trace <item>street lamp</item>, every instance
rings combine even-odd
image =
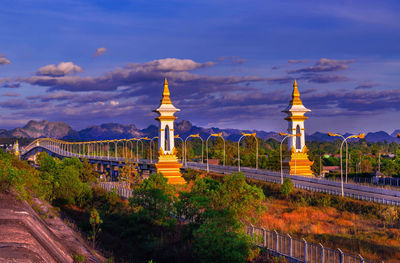
[[[202,149],[201,162],[203,165],[203,155],[204,149],[203,151],[204,145],[204,141],[200,136],[199,134],[192,134],[194,135],[189,135],[185,140],[185,166],[187,166],[187,160],[188,156],[187,151],[187,140],[190,138],[199,138],[202,142]]]
[[[238,170],[240,173],[240,143],[241,139],[248,136],[250,137],[254,137],[256,142],[256,169],[258,169],[258,141],[256,135],[256,133],[247,134],[242,132],[242,136],[239,138],[238,143]]]
[[[144,159],[144,155],[143,150],[144,146],[143,145],[144,145],[142,140],[152,141],[151,140],[151,139],[146,136],[147,137],[140,138],[139,141],[141,141],[142,145],[142,154],[141,153],[142,157],[143,161]]]
[[[354,138],[358,138],[363,139],[365,136],[364,132],[357,135],[351,135],[345,138],[345,137],[339,134],[329,133],[328,134],[329,136],[336,137],[341,137],[343,140],[340,147],[340,161],[341,179],[341,188],[342,198],[344,195],[343,176],[342,163],[342,148],[344,143],[346,143],[346,157],[347,155],[347,139]],[[346,158],[346,184],[347,182],[347,156]]]
[[[185,151],[184,144],[184,140],[178,135],[180,134],[177,134],[173,137],[176,139],[180,139],[182,144],[181,148],[182,150],[181,157],[182,155],[182,165],[184,162],[184,156],[185,152],[183,151]]]
[[[224,145],[223,163],[223,166],[225,166],[225,141],[223,137],[222,136],[222,131],[221,133],[213,134],[209,134],[211,135],[207,138],[206,142],[206,146],[207,162],[207,172],[209,172],[209,166],[208,149],[208,141],[210,137],[219,137],[223,139]]]
[[[153,154],[152,153],[152,143],[154,139],[158,139],[158,136],[153,137],[150,141],[150,162],[153,163],[152,158]]]
[[[293,134],[289,134],[280,132],[279,135],[282,136],[286,136],[281,140],[280,147],[280,158],[281,174],[281,184],[283,184],[283,169],[282,152],[282,145],[284,140],[289,137],[300,137],[301,135],[301,133]],[[296,170],[296,157],[295,159],[295,172]],[[296,175],[296,172],[295,173]]]
[[[329,136],[334,137],[341,137],[344,142],[345,140],[346,148],[346,163],[345,176],[345,180],[347,184],[348,182],[348,174],[347,176],[348,170],[348,144],[343,135],[331,133],[328,133]],[[342,157],[340,157],[341,159],[341,168],[342,166]]]

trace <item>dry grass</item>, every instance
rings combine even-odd
[[[385,262],[400,262],[400,229],[394,227],[388,228],[384,226],[383,222],[377,219],[366,218],[361,215],[345,211],[339,211],[335,208],[329,207],[298,206],[289,201],[285,200],[270,199],[266,201],[267,211],[263,213],[260,219],[260,225],[267,229],[275,229],[279,232],[284,233],[289,233],[295,237],[306,237],[311,242],[322,242],[326,247],[335,248],[339,247],[343,250],[355,254],[361,253],[365,258],[373,260],[385,260]]]

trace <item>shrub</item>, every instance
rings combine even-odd
[[[74,254],[73,256],[74,262],[78,263],[82,263],[85,262],[86,258],[84,255],[78,254]]]
[[[284,196],[288,197],[288,195],[292,192],[294,188],[294,184],[293,183],[290,179],[291,178],[285,178],[280,190],[280,191]]]

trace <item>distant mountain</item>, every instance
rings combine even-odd
[[[365,137],[366,140],[370,142],[381,142],[386,141],[390,143],[391,142],[396,141],[400,141],[394,136],[392,136],[387,133],[383,131],[378,131],[380,132],[374,132],[368,133]]]
[[[31,138],[48,137],[55,138],[74,137],[78,137],[77,132],[72,129],[69,125],[64,122],[50,122],[45,120],[41,121],[36,121],[30,120],[25,126],[21,128],[17,128],[10,130],[0,130],[0,137],[8,137]]]
[[[78,132],[81,140],[94,140],[115,139],[129,138],[138,137],[142,137],[144,134],[132,124],[126,125],[114,123],[109,123],[105,124],[99,125],[89,127]]]
[[[400,133],[400,129],[396,129],[391,135],[393,137],[398,137],[396,136]]]
[[[328,133],[315,132],[314,134],[306,136],[306,141],[319,141],[328,142],[332,142],[338,139],[337,137],[332,137],[327,134]]]
[[[35,121],[31,120],[26,125],[21,128],[17,128],[10,130],[0,129],[0,138],[9,138],[13,137],[24,138],[33,138],[48,137],[60,139],[81,140],[96,140],[113,139],[151,137],[158,136],[158,126],[151,125],[144,129],[138,129],[134,124],[127,124],[109,123],[98,125],[94,125],[82,130],[78,131],[73,130],[69,125],[64,122]],[[261,138],[265,140],[272,139],[279,141],[283,138],[276,132],[269,132],[257,130],[222,129],[214,127],[210,128],[205,128],[193,125],[190,121],[183,120],[174,124],[175,134],[179,134],[181,138],[185,138],[191,134],[199,134],[205,140],[211,133],[222,133],[224,138],[229,140],[236,141],[241,137],[242,132],[249,133],[257,133],[257,137]],[[365,138],[368,142],[381,142],[385,141],[390,142],[400,142],[400,139],[397,138],[397,134],[400,130],[395,130],[391,135],[383,131],[368,133]],[[306,136],[306,141],[322,141],[331,142],[340,138],[337,137],[331,137],[326,133],[317,132]],[[343,136],[348,136],[351,134],[346,134]]]

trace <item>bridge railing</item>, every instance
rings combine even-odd
[[[38,139],[33,142],[26,147],[21,151],[21,155],[23,155],[27,153],[33,149],[37,147],[40,147],[52,152],[60,156],[69,157],[75,157],[95,160],[104,161],[119,162],[123,163],[124,162],[128,159],[128,160],[133,162],[148,163],[148,164],[152,163],[150,160],[146,159],[140,159],[136,160],[136,158],[130,158],[110,156],[88,155],[83,154],[75,153],[62,149],[56,145],[52,145],[47,142],[46,140],[42,139]]]
[[[132,190],[120,183],[114,182],[99,182],[99,186],[101,187],[108,192],[113,191],[114,191],[119,195],[122,197],[127,199],[132,197]]]
[[[258,246],[265,249],[274,254],[287,258],[292,262],[321,263],[358,263],[362,262],[369,263],[373,263],[372,261],[366,260],[361,256],[357,256],[343,252],[342,250],[338,249],[325,248],[322,244],[317,244],[309,243],[304,239],[300,240],[300,239],[293,238],[288,234],[281,234],[274,230],[272,231],[257,227],[251,226],[246,226],[245,231],[247,235],[251,236],[254,243]]]

